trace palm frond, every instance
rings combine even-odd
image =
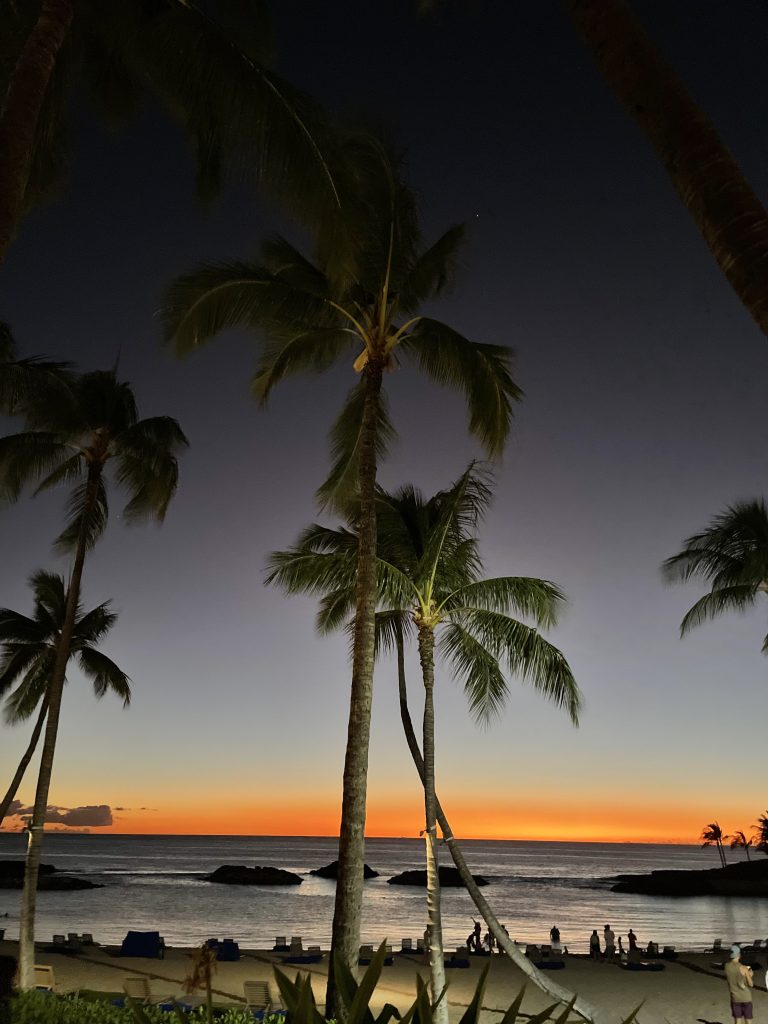
[[[366,382],[364,377],[349,393],[344,406],[331,431],[331,451],[333,462],[329,476],[317,491],[317,496],[321,506],[343,510],[347,501],[356,493],[364,411],[366,402]],[[394,430],[389,418],[386,396],[380,391],[376,398],[376,450],[378,459],[384,459],[394,438]]]
[[[58,468],[61,463],[70,457],[71,450],[63,445],[60,437],[53,433],[39,431],[21,433],[0,438],[0,494],[13,501],[17,500],[25,486]]]
[[[105,529],[108,517],[108,503],[103,478],[99,477],[96,483],[92,501],[88,482],[74,489],[67,504],[67,525],[55,542],[55,548],[64,554],[75,550],[82,532],[86,549],[92,549]]]
[[[320,374],[327,371],[354,342],[359,337],[355,331],[343,326],[298,326],[283,332],[273,331],[271,337],[262,348],[257,370],[251,381],[251,392],[262,405],[266,403],[273,387],[288,376],[306,373]]]
[[[82,476],[86,469],[85,461],[81,452],[77,452],[64,460],[51,473],[45,476],[34,491],[35,495],[52,488],[61,483],[70,482]]]
[[[416,312],[425,301],[439,295],[451,286],[455,273],[458,253],[466,239],[466,226],[456,225],[449,229],[429,248],[419,255],[401,287],[398,297],[399,307],[408,312]]]
[[[117,613],[110,611],[110,602],[108,601],[97,606],[78,618],[73,629],[72,648],[77,650],[84,646],[90,646],[102,639],[111,629],[116,622],[118,617]]]
[[[129,492],[129,500],[122,515],[130,522],[145,518],[156,518],[162,521],[178,485],[178,464],[175,453],[188,446],[188,442],[177,421],[169,417],[156,417],[138,421],[114,440],[117,462],[116,480]]]
[[[536,629],[500,613],[481,609],[467,609],[457,613],[456,618],[465,630],[473,635],[494,656],[505,660],[510,673],[531,684],[538,693],[557,706],[566,709],[573,723],[577,725],[581,699],[579,690],[567,661],[560,651],[541,636]]]
[[[563,591],[552,582],[528,577],[501,577],[475,581],[450,594],[443,603],[447,612],[467,607],[474,607],[505,614],[518,614],[531,619],[540,627],[548,628],[556,624],[559,609],[566,601]]]
[[[768,515],[764,501],[739,502],[728,507],[724,513],[716,515],[707,529],[686,539],[683,549],[663,563],[663,571],[669,581],[687,581],[695,577],[709,581],[714,588],[751,582],[756,585],[768,581]]]
[[[680,628],[681,636],[685,636],[691,630],[705,622],[712,620],[726,611],[746,612],[753,606],[757,593],[757,588],[749,583],[726,587],[722,587],[703,596],[691,607],[682,620]]]
[[[331,297],[329,283],[323,272],[281,235],[277,234],[268,238],[261,243],[261,255],[265,267],[273,277],[281,281],[292,289],[323,300]]]
[[[438,383],[464,392],[469,414],[469,428],[492,458],[500,455],[510,430],[514,403],[522,399],[522,392],[512,379],[510,372],[513,352],[507,347],[473,342],[445,324],[429,318],[421,318],[411,331],[400,343],[400,347],[429,376]]]
[[[448,623],[441,629],[438,644],[439,653],[452,665],[455,675],[462,681],[472,714],[479,723],[484,724],[502,709],[508,694],[506,681],[498,663],[498,658],[458,623]]]
[[[413,634],[414,627],[412,619],[408,613],[398,609],[377,612],[375,618],[375,656],[378,657],[382,652],[389,653],[396,650],[398,639],[408,640]]]
[[[43,644],[20,643],[13,641],[4,641],[2,653],[0,657],[0,696],[6,694],[15,684],[19,677],[29,672],[40,659],[46,657],[50,650]]]
[[[55,660],[55,651],[51,650],[34,661],[19,684],[10,696],[6,698],[4,706],[4,718],[7,724],[13,725],[26,720],[34,713],[47,693],[48,684],[53,668]]]
[[[43,570],[38,570],[30,576],[29,583],[34,595],[35,606],[34,617],[41,636],[53,637],[57,635],[64,620],[66,607],[67,593],[64,579],[59,573],[53,573]],[[76,617],[81,614],[81,607],[79,603],[76,608]]]
[[[3,608],[0,611],[0,643],[17,642],[28,644],[33,644],[41,641],[41,630],[38,622],[11,609]]]
[[[354,588],[357,562],[356,550],[334,553],[320,553],[298,546],[281,551],[271,552],[267,562],[266,585],[276,584],[289,594],[305,593],[312,594],[323,594],[345,589]]]
[[[83,673],[92,681],[96,697],[101,698],[110,690],[122,699],[124,708],[129,705],[131,697],[130,681],[128,676],[107,656],[91,647],[85,647],[79,651],[77,657]]]
[[[311,324],[324,325],[322,317],[328,315],[328,307],[317,297],[290,287],[262,267],[242,262],[204,264],[174,280],[166,293],[166,303],[159,314],[164,323],[166,340],[172,343],[177,355],[185,355],[196,350],[223,330],[241,326],[259,330],[270,324],[301,326]]]
[[[354,611],[355,605],[355,589],[352,585],[328,592],[320,598],[316,619],[316,630],[321,635],[325,635],[343,628],[349,620]]]

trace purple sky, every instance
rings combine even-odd
[[[764,416],[768,346],[727,286],[645,141],[607,91],[558,4],[445,3],[432,18],[418,19],[414,2],[307,4],[275,3],[281,71],[333,108],[360,107],[393,123],[409,152],[410,178],[421,197],[427,237],[463,220],[472,228],[456,290],[434,312],[476,340],[510,344],[518,353],[517,381],[526,390],[482,541],[490,574],[531,574],[556,580],[571,598],[568,613],[552,637],[570,659],[587,704],[579,731],[528,691],[513,687],[509,710],[484,733],[470,723],[463,695],[443,672],[438,697],[438,781],[448,803],[469,804],[481,776],[488,824],[521,837],[533,803],[571,835],[579,827],[603,836],[634,810],[653,835],[653,803],[745,830],[763,809],[760,796],[733,797],[728,772],[712,772],[715,763],[758,764],[764,746],[765,614],[728,618],[679,641],[678,622],[700,591],[662,586],[658,564],[729,502],[761,495],[768,435]],[[52,801],[64,805],[152,806],[154,832],[177,805],[244,816],[244,831],[271,832],[268,804],[337,799],[346,726],[346,640],[314,638],[311,603],[261,587],[266,553],[289,543],[314,514],[313,493],[328,467],[326,432],[353,377],[351,368],[279,388],[267,411],[257,409],[246,387],[256,359],[251,339],[233,333],[182,364],[161,347],[154,314],[169,278],[200,260],[255,255],[260,237],[280,223],[266,204],[232,191],[207,215],[193,203],[193,166],[174,126],[155,114],[112,136],[83,111],[76,119],[70,184],[62,199],[28,217],[0,277],[0,316],[12,324],[21,350],[73,358],[85,369],[109,367],[120,352],[120,374],[133,382],[143,415],[174,414],[190,438],[178,495],[164,527],[122,528],[114,495],[110,529],[86,568],[85,600],[113,598],[121,619],[104,649],[131,675],[136,698],[128,713],[113,698],[97,704],[74,675],[67,696]],[[766,193],[767,11],[755,0],[729,4],[633,3],[724,136],[758,193]],[[387,381],[400,443],[379,476],[386,486],[412,480],[429,494],[457,477],[477,450],[467,436],[462,403],[405,369]],[[35,568],[59,565],[49,552],[64,502],[61,493],[5,509],[0,604],[30,610],[26,578]],[[418,807],[415,778],[400,737],[392,668],[379,669],[371,762],[371,794],[382,806],[403,792]],[[22,729],[2,733],[0,771],[7,776],[27,737]]]

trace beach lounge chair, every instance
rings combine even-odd
[[[53,947],[66,947],[66,937],[62,934],[54,934],[52,937],[52,943]]]
[[[129,931],[123,941],[119,955],[124,956],[160,959],[164,958],[165,942],[158,932],[145,932]]]
[[[244,981],[243,985],[245,1000],[245,1007],[256,1019],[260,1019],[267,1013],[278,1013],[283,1012],[279,1000],[274,996],[272,988],[268,981]]]
[[[411,938],[402,938],[401,943],[401,953],[409,953],[413,952],[413,943]]]
[[[275,944],[273,947],[273,951],[278,952],[288,952],[290,948],[286,940],[286,936],[277,936],[276,939]]]
[[[123,989],[126,995],[130,997],[134,1002],[144,1005],[150,1005],[169,1004],[173,1001],[173,997],[169,995],[165,995],[161,997],[152,994],[150,980],[145,977],[126,977],[123,981]]]
[[[418,938],[416,941],[416,946],[417,952],[422,953],[426,952],[425,940],[422,938]]]
[[[35,990],[55,992],[55,982],[54,971],[52,967],[47,965],[33,965]]]
[[[81,941],[83,946],[91,946],[96,944],[91,933],[83,933],[81,937]]]
[[[722,938],[718,938],[713,941],[713,946],[709,949],[704,952],[716,954],[723,951],[722,946]]]
[[[455,953],[450,957],[445,959],[445,969],[461,969],[470,967],[469,950],[467,946],[457,947]]]
[[[678,958],[678,955],[674,946],[664,945],[661,956],[665,959],[674,960]]]
[[[290,941],[289,952],[293,955],[301,955],[304,951],[301,936],[292,936]]]

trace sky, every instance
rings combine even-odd
[[[474,339],[513,346],[516,379],[525,392],[505,456],[496,469],[495,501],[481,532],[488,573],[553,579],[568,593],[568,609],[549,637],[566,654],[585,698],[581,727],[513,679],[507,708],[485,729],[473,723],[461,687],[438,665],[436,763],[438,792],[457,836],[492,838],[694,842],[707,821],[748,832],[766,803],[754,785],[765,751],[765,606],[741,618],[728,616],[680,640],[679,622],[702,588],[664,586],[659,564],[730,502],[762,496],[768,426],[764,413],[768,344],[730,290],[646,142],[603,83],[558,4],[444,3],[433,15],[419,18],[414,1],[312,4],[286,0],[274,6],[279,70],[336,112],[353,111],[391,125],[406,148],[408,178],[419,195],[428,240],[458,221],[471,227],[455,290],[429,310]],[[351,366],[279,387],[265,410],[248,396],[256,339],[233,331],[181,363],[161,343],[156,313],[169,280],[200,261],[255,256],[260,238],[279,227],[302,239],[263,198],[233,188],[207,213],[195,205],[192,161],[175,125],[151,110],[116,135],[83,108],[75,116],[69,185],[60,198],[28,216],[0,274],[0,317],[11,323],[21,351],[70,358],[87,370],[114,366],[134,387],[142,415],[175,415],[190,439],[176,496],[164,526],[125,527],[115,494],[107,533],[85,565],[84,602],[112,600],[120,618],[102,648],[131,676],[134,697],[129,711],[110,695],[98,702],[74,671],[66,690],[51,796],[60,825],[113,832],[335,835],[338,825],[350,675],[345,637],[318,638],[313,631],[314,602],[263,587],[265,558],[318,516],[313,495],[329,464],[327,431],[354,376]],[[724,137],[759,195],[768,192],[765,131],[768,91],[764,60],[768,13],[757,0],[712,3],[635,0],[634,8]],[[428,495],[450,484],[480,452],[468,435],[462,400],[404,368],[386,381],[400,441],[379,474],[386,488],[413,481]],[[384,660],[376,672],[370,760],[367,835],[416,836],[423,814],[418,780],[401,733],[394,666]],[[0,509],[0,605],[31,612],[28,577],[37,568],[67,569],[51,551],[66,497],[60,492]],[[9,777],[26,743],[28,728],[1,729],[0,777]],[[420,704],[417,664],[408,662],[413,718]],[[18,793],[23,805],[33,800],[32,775]]]

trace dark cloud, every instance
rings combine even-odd
[[[71,827],[102,827],[111,825],[113,821],[112,812],[109,805],[88,805],[75,808],[65,808],[53,806],[48,807],[46,815],[46,823],[55,824]],[[15,813],[19,815],[30,816],[33,811],[32,807],[19,807]]]

